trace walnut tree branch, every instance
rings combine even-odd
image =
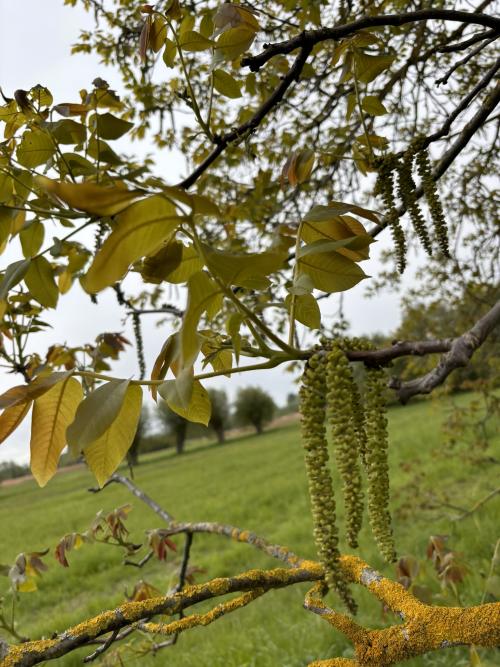
[[[405,382],[395,378],[390,381],[389,386],[397,392],[400,402],[405,403],[413,396],[420,394],[427,394],[444,382],[453,370],[467,365],[473,354],[483,343],[500,322],[500,301],[468,331],[454,339],[448,352],[442,356],[437,366],[421,377]]]

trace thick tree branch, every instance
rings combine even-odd
[[[257,71],[274,56],[288,54],[299,48],[312,48],[319,43],[332,40],[337,41],[356,33],[361,30],[369,28],[387,26],[401,26],[406,24],[429,20],[441,20],[480,25],[493,29],[495,33],[500,34],[500,19],[495,17],[480,13],[453,10],[437,9],[428,9],[412,12],[364,17],[354,22],[330,28],[322,28],[310,31],[305,31],[290,39],[279,43],[269,45],[259,55],[247,57],[242,60],[242,66],[249,67],[251,71]]]
[[[389,386],[397,392],[400,402],[405,403],[413,396],[420,394],[427,394],[444,382],[452,371],[468,364],[473,354],[482,344],[500,322],[500,302],[499,302],[467,332],[453,340],[449,350],[440,360],[435,368],[420,378],[404,382],[396,378],[392,379]]]
[[[282,100],[289,87],[295,82],[299,80],[303,68],[311,51],[311,47],[305,46],[301,50],[294,63],[280,84],[276,89],[249,120],[231,131],[217,138],[217,145],[214,149],[196,169],[186,178],[177,185],[185,189],[192,186],[196,181],[215,161],[231,143],[239,141],[259,126],[262,121]]]

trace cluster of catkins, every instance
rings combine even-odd
[[[368,514],[373,535],[382,554],[390,563],[396,559],[389,509],[389,484],[387,454],[388,445],[385,394],[385,372],[378,368],[367,368],[365,392],[362,397],[354,379],[344,349],[366,349],[363,342],[338,340],[312,355],[305,366],[300,393],[300,405],[302,432],[314,527],[314,535],[319,557],[324,567],[327,584],[336,590],[349,609],[354,612],[356,607],[349,590],[346,578],[340,566],[338,544],[339,536],[336,518],[336,506],[328,455],[327,425],[330,426],[335,465],[342,479],[347,543],[356,549],[364,511],[363,467],[367,480]]]
[[[396,202],[396,194],[403,207],[407,210],[416,233],[427,254],[432,255],[432,244],[423,214],[419,204],[417,187],[413,178],[414,163],[421,182],[422,191],[426,198],[431,219],[440,251],[449,258],[448,238],[446,222],[436,183],[433,177],[428,151],[422,144],[422,140],[413,141],[406,151],[399,157],[393,154],[377,160],[378,175],[375,192],[381,196],[385,206],[387,223],[391,229],[396,248],[398,268],[402,274],[406,265],[406,245],[404,232],[400,223]],[[397,189],[395,185],[394,173],[397,173]]]

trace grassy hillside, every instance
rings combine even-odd
[[[221,446],[192,447],[182,458],[168,452],[149,455],[137,469],[135,482],[180,520],[213,520],[249,528],[275,542],[285,544],[301,555],[314,557],[303,461],[297,424],[263,434],[239,438]],[[463,604],[480,603],[484,580],[499,533],[500,497],[492,500],[469,518],[458,522],[449,519],[458,513],[442,503],[468,508],[498,485],[498,465],[491,462],[491,454],[499,458],[499,439],[493,440],[489,452],[457,451],[452,455],[443,447],[440,425],[449,407],[448,399],[417,403],[390,411],[392,494],[398,552],[424,558],[429,535],[449,534],[451,547],[462,553],[471,570],[459,590]],[[319,619],[301,608],[306,586],[294,589],[270,593],[248,607],[205,629],[196,629],[181,637],[176,646],[141,661],[140,665],[167,664],[176,667],[200,665],[214,667],[300,667],[315,659],[350,653],[348,645]],[[110,510],[129,502],[134,506],[127,523],[134,540],[141,541],[144,529],[162,526],[157,517],[119,485],[114,485],[95,495],[85,490],[95,483],[85,470],[61,473],[42,491],[31,482],[0,488],[0,563],[12,562],[18,552],[52,548],[64,533],[85,530],[97,511]],[[69,554],[70,568],[65,570],[52,559],[36,593],[23,594],[20,612],[21,630],[34,638],[60,631],[90,615],[119,604],[141,577],[165,592],[174,582],[179,556],[166,564],[151,563],[143,570],[122,566],[120,549],[93,544]],[[207,570],[197,580],[227,575],[253,567],[275,567],[275,562],[249,547],[215,536],[195,536],[192,563]],[[469,665],[465,649],[451,649],[446,652],[412,661],[408,665]],[[385,623],[379,606],[360,591],[360,621],[375,626]],[[366,530],[361,539],[360,555],[391,576],[394,567],[383,565]],[[78,665],[89,650],[75,653],[59,661],[62,666]],[[425,579],[439,593],[439,585],[428,564]],[[129,653],[124,655],[125,665],[138,665],[140,660]],[[453,604],[452,594],[443,602]]]

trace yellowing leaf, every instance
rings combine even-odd
[[[37,129],[32,130],[27,130],[23,135],[20,143],[17,149],[17,158],[20,164],[28,168],[33,168],[43,164],[47,163],[54,154],[56,150],[54,141],[47,132]]]
[[[0,444],[6,440],[16,429],[21,423],[31,407],[31,400],[30,402],[22,403],[5,409],[0,416]]]
[[[81,384],[73,377],[69,377],[54,386],[44,394],[35,400],[33,410],[30,447],[31,451],[31,470],[38,484],[42,487],[52,478],[56,471],[60,455],[66,444],[66,429],[73,420],[77,409],[83,398],[83,390]]]
[[[309,177],[313,168],[315,160],[315,155],[313,151],[309,149],[301,151],[294,151],[287,160],[282,170],[281,179],[282,186],[284,182],[286,178],[293,187],[306,181]]]
[[[53,110],[65,117],[76,116],[81,116],[85,114],[93,108],[89,105],[78,103],[61,103],[54,106]]]
[[[157,284],[161,282],[180,265],[182,258],[183,244],[174,240],[153,255],[144,259],[141,270],[141,274],[144,280],[148,282]]]
[[[59,297],[59,291],[54,278],[54,271],[49,261],[43,256],[37,256],[31,263],[24,279],[31,297],[37,300],[42,305],[48,308],[55,308]]]
[[[71,371],[51,373],[47,375],[39,376],[28,384],[15,386],[0,395],[0,408],[7,408],[28,402],[42,395],[57,383],[65,379],[71,375]]]
[[[10,175],[0,171],[0,203],[4,203],[9,201],[13,194],[14,184],[13,180]]]
[[[163,60],[165,64],[168,68],[173,68],[175,64],[175,61],[177,53],[177,48],[175,42],[166,37],[165,44],[165,48],[163,54]]]
[[[177,391],[176,381],[170,380],[160,385],[158,390],[160,394],[166,401],[170,409],[185,419],[189,421],[203,424],[208,427],[211,414],[211,403],[208,393],[197,379],[193,383],[191,396],[187,407],[184,407],[181,399]]]
[[[85,290],[90,293],[98,292],[120,280],[127,272],[131,264],[142,257],[153,253],[161,243],[168,240],[183,219],[177,215],[175,206],[158,194],[138,202],[116,217],[116,224],[111,234],[106,240],[96,256],[89,270],[82,280],[82,284]]]
[[[221,94],[229,98],[235,99],[241,97],[241,90],[239,82],[230,75],[221,69],[217,69],[213,72],[214,88]]]
[[[128,190],[123,186],[101,186],[91,182],[78,183],[60,182],[41,176],[37,176],[36,181],[43,189],[66,203],[72,208],[78,209],[89,213],[101,216],[112,216],[125,209],[135,199],[141,196],[141,192]]]
[[[88,445],[102,436],[104,432],[108,430],[117,417],[122,407],[129,384],[129,380],[114,380],[99,387],[87,396],[84,401],[79,404],[74,420],[69,426],[66,433],[68,443],[71,447],[73,452],[77,454],[84,450]]]
[[[121,409],[107,430],[98,438],[85,447],[84,455],[88,465],[101,487],[116,470],[125,456],[133,441],[137,428],[141,412],[142,400],[142,388],[137,385],[129,385],[126,391]]]
[[[337,252],[309,254],[299,260],[299,269],[300,273],[306,273],[311,279],[315,288],[329,293],[348,290],[367,277],[363,270],[353,261],[343,256]]]

